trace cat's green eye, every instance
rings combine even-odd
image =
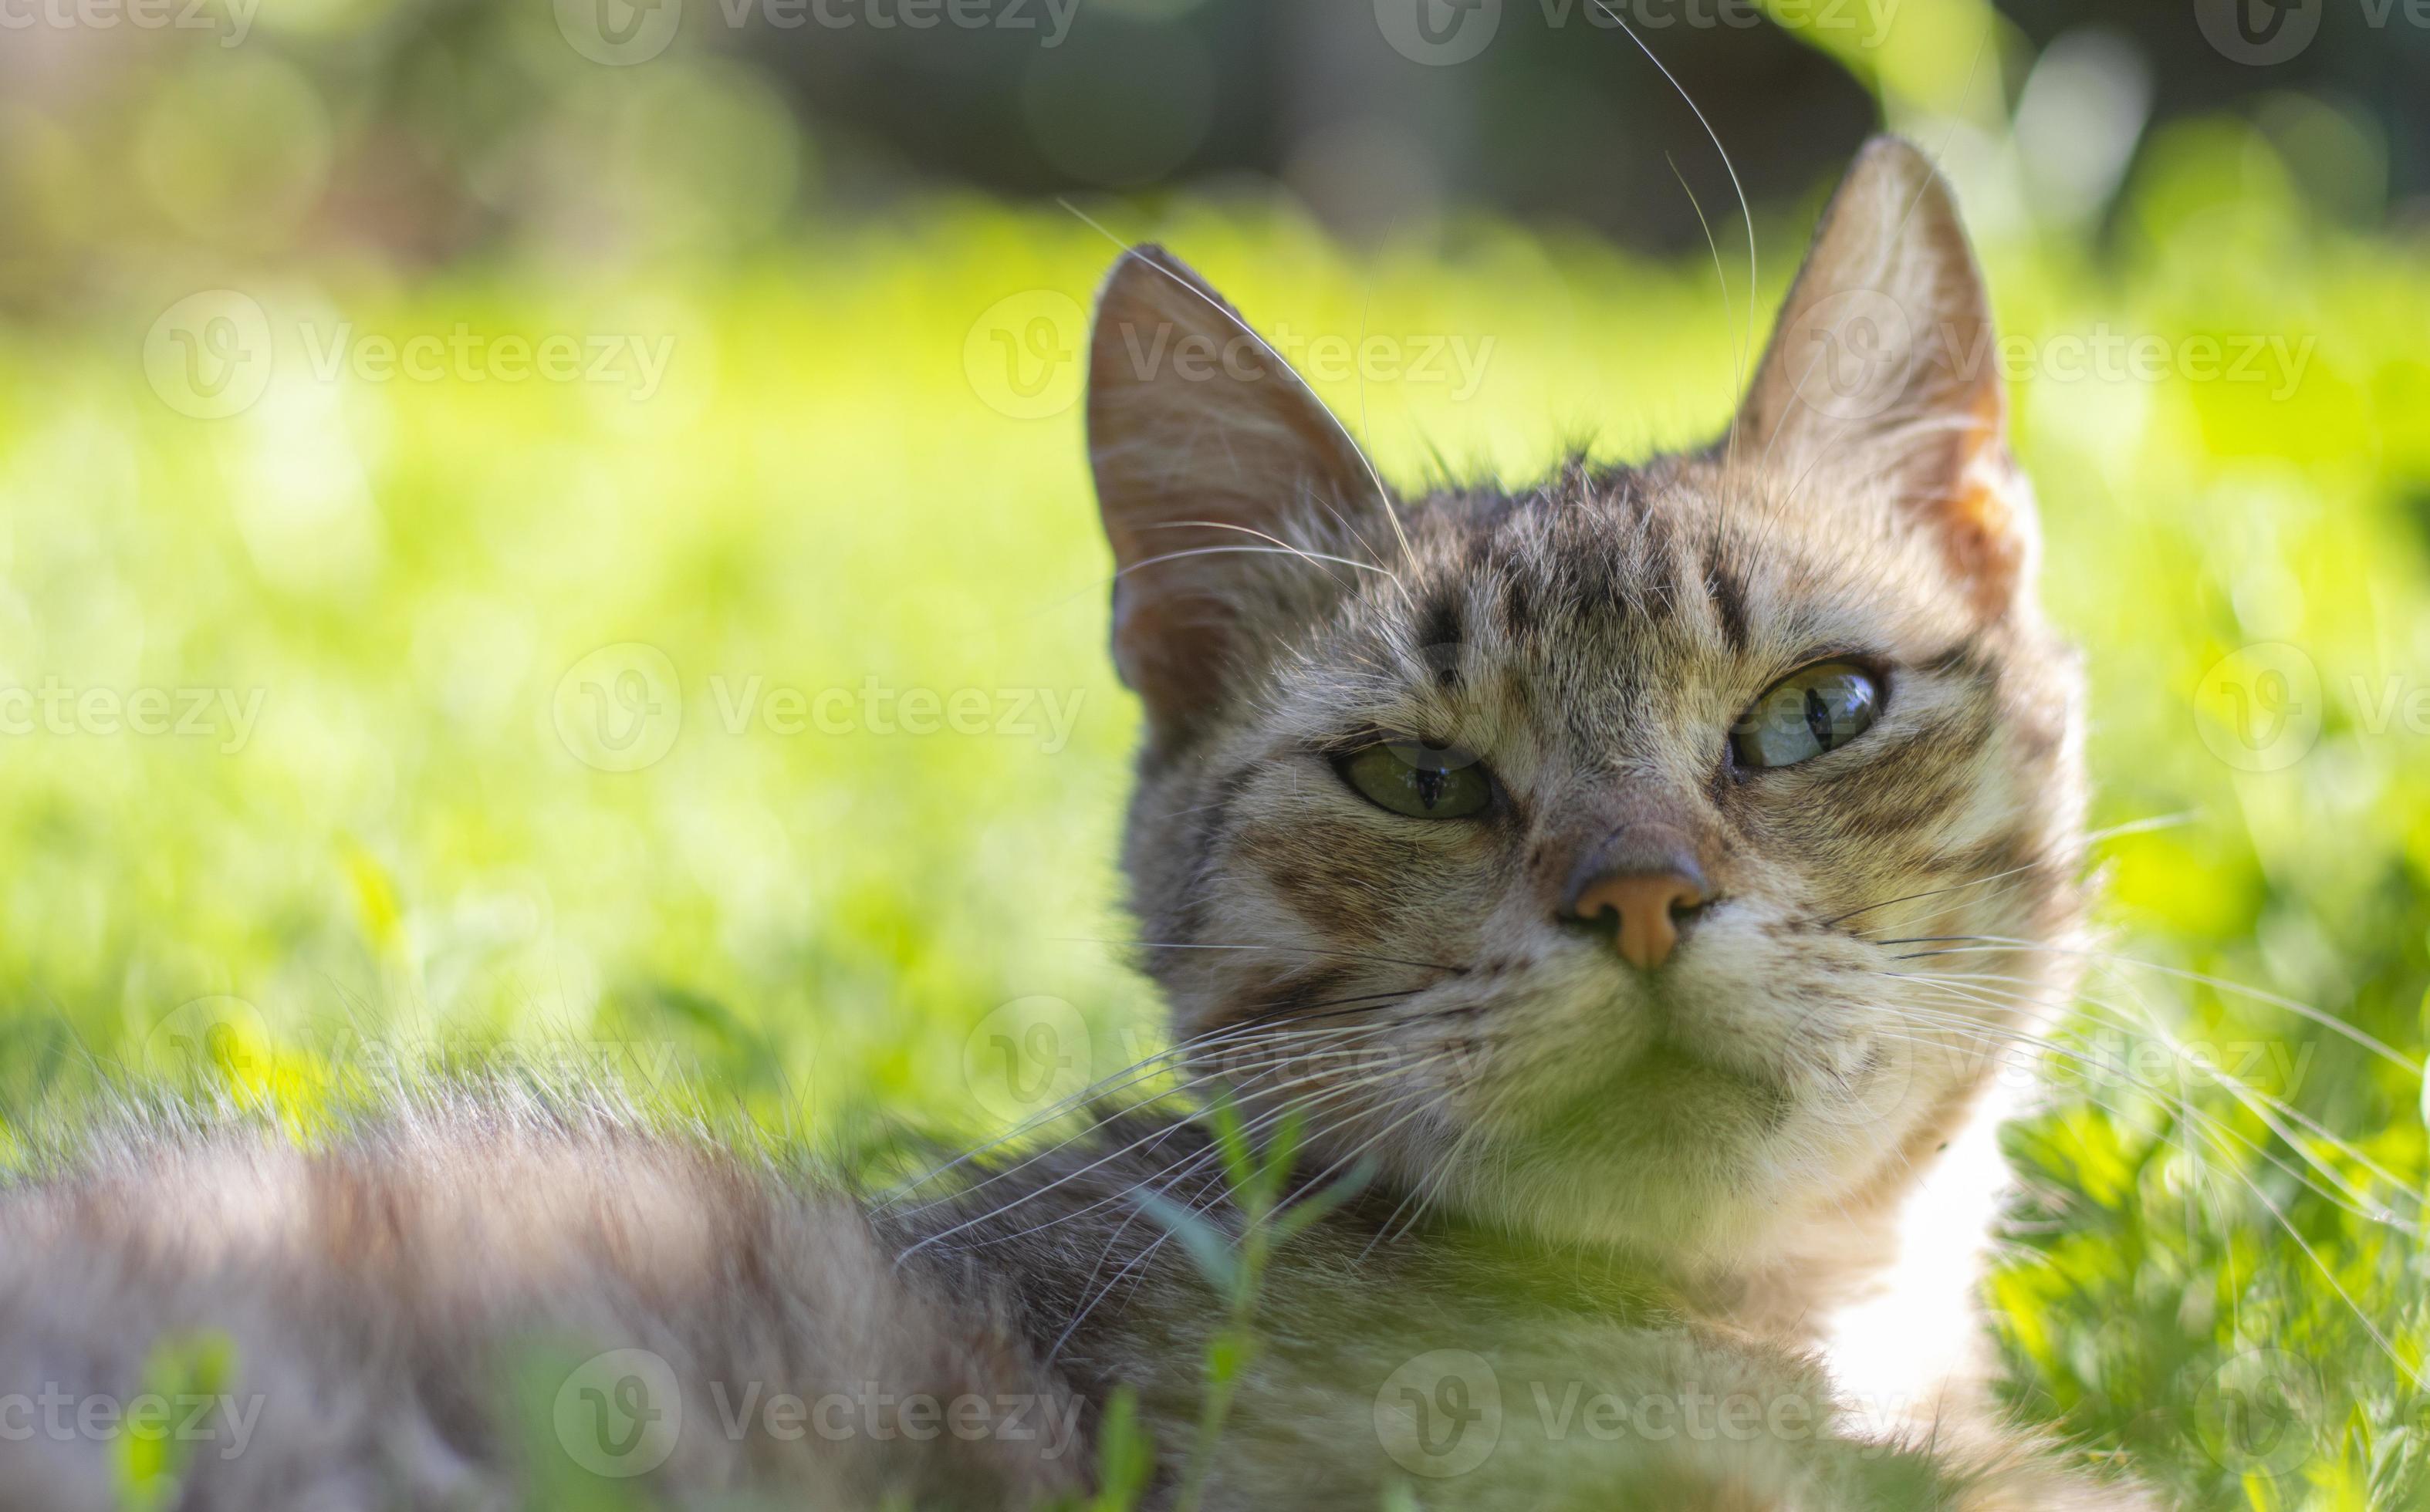
[[[1876,719],[1880,704],[1879,688],[1872,674],[1847,662],[1824,662],[1806,667],[1780,681],[1757,699],[1732,732],[1732,750],[1739,767],[1765,770],[1789,766],[1839,748],[1867,730]]]
[[[1453,819],[1472,817],[1483,811],[1492,800],[1492,783],[1479,758],[1456,747],[1438,747],[1408,739],[1390,739],[1359,750],[1340,759],[1337,766],[1346,783],[1368,800],[1391,812],[1418,819]]]

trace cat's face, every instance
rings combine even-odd
[[[1133,372],[1145,326],[1235,341],[1243,329],[1178,266],[1144,254],[1119,268],[1102,307],[1090,419],[1101,496],[1120,560],[1116,655],[1152,715],[1127,852],[1149,960],[1204,1067],[1227,1071],[1253,1116],[1298,1104],[1323,1165],[1371,1155],[1393,1190],[1555,1242],[1599,1241],[1684,1259],[1760,1254],[1814,1217],[1892,1190],[1947,1135],[1998,1055],[1969,1025],[2012,1026],[2066,979],[2049,953],[1952,939],[2050,942],[2073,923],[2079,854],[2074,672],[2030,603],[2031,507],[2006,457],[1996,378],[1922,357],[1815,378],[1851,308],[1923,332],[1985,321],[1979,288],[1944,190],[1910,149],[1871,148],[1839,196],[1732,438],[1706,454],[1610,472],[1573,467],[1527,492],[1463,491],[1386,505],[1342,434],[1282,369],[1242,360],[1225,381]]]

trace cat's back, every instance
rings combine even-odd
[[[873,1506],[890,1494],[963,1504],[1022,1504],[1079,1482],[1071,1392],[1035,1362],[1005,1298],[943,1258],[900,1267],[852,1199],[821,1183],[694,1139],[530,1108],[462,1106],[392,1116],[317,1145],[259,1129],[151,1129],[90,1143],[64,1167],[0,1192],[0,1508],[117,1508],[131,1466],[177,1464],[186,1511],[516,1506],[553,1478],[639,1475],[718,1494],[779,1484],[825,1506]],[[944,1415],[1020,1410],[1029,1430],[959,1433]]]

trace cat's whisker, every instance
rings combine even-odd
[[[1085,1295],[1074,1315],[1046,1353],[1049,1362],[1059,1356],[1060,1351],[1086,1320],[1111,1296],[1126,1277],[1144,1267],[1173,1237],[1170,1229],[1143,1248],[1140,1254],[1127,1262],[1092,1295]],[[1140,1203],[1133,1214],[1124,1219],[1090,1273],[1090,1282],[1093,1283],[1123,1232],[1126,1232],[1138,1217],[1149,1210]],[[1202,1214],[1225,1196],[1228,1189],[1221,1187],[1205,1204],[1195,1205],[1193,1210]],[[1158,1189],[1161,1195],[1169,1195],[1177,1178]],[[1388,1103],[1382,1111],[1389,1112],[1399,1104]],[[1333,1127],[1339,1128],[1343,1121],[1337,1120]],[[1084,1283],[1082,1289],[1086,1294],[1090,1284]]]
[[[1999,872],[1938,888],[1926,889],[1865,905],[1816,922],[1814,928],[1834,927],[1861,914],[1915,901],[1964,892],[2017,877],[2033,871],[2043,863],[2032,861]],[[1848,932],[1861,937],[1871,934],[1874,926]]]
[[[2283,1210],[2255,1186],[2255,1196],[2323,1279],[2404,1378],[2410,1382],[2417,1391],[2424,1387],[2423,1377],[2415,1368],[2401,1357],[2373,1321],[2353,1299],[2332,1271],[2289,1220]]]
[[[1311,1038],[1392,1027],[1391,1022],[1317,1030],[1308,1027],[1320,1021],[1348,1016],[1377,1005],[1416,996],[1425,988],[1386,989],[1306,1004],[1285,1004],[1187,1038],[1077,1091],[1056,1107],[1031,1119],[1032,1125],[1067,1109],[1102,1097],[1108,1089],[1107,1083],[1160,1060],[1192,1055],[1241,1042],[1285,1044],[1294,1036]]]
[[[1386,955],[1347,950],[1340,947],[1299,947],[1262,943],[1240,943],[1143,939],[1132,941],[1079,937],[1055,937],[1058,941],[1113,946],[1134,944],[1143,949],[1253,952],[1312,955],[1364,962],[1431,970],[1456,974],[1466,974],[1466,969],[1447,963]]]
[[[1145,1105],[1113,1106],[1062,1140],[1032,1154],[1019,1161],[994,1171],[977,1182],[900,1212],[896,1216],[907,1222],[940,1207],[956,1205],[999,1182],[1015,1179],[1024,1171],[1096,1135],[1107,1125],[1140,1111]],[[952,1169],[984,1155],[989,1147],[999,1146],[1013,1136],[1008,1136],[973,1151],[920,1179],[913,1187],[927,1185]],[[1191,1090],[1223,1079],[1226,1072],[1209,1072],[1181,1085],[1164,1096],[1180,1097]],[[1167,1128],[1176,1128],[1192,1115],[1185,1115]]]
[[[1364,548],[1379,566],[1384,562],[1384,557],[1353,521],[1349,519],[1332,500],[1320,495],[1317,501],[1343,530],[1352,539]]]
[[[2079,1011],[2097,1024],[2133,1035],[2149,1035],[2168,1048],[2179,1065],[2201,1067],[2210,1084],[2217,1087],[2246,1107],[2309,1165],[2329,1174],[2331,1171],[2281,1121],[2292,1123],[2395,1188],[2410,1192],[2405,1180],[2378,1164],[2363,1151],[2341,1138],[2301,1109],[2223,1069],[2198,1061],[2188,1047],[2169,1033],[2150,1008],[2137,1005],[2138,1018],[2129,1019],[2126,1010],[2104,999],[2088,994],[2079,994]]]
[[[1749,263],[1749,301],[1746,336],[1740,350],[1739,373],[1744,374],[1747,355],[1753,349],[1754,291],[1760,284],[1753,211],[1731,157],[1706,114],[1678,79],[1628,24],[1606,0],[1591,0],[1595,7],[1619,26],[1657,70],[1693,113],[1720,156],[1739,203],[1745,224]],[[1733,423],[1727,441],[1728,455],[1735,458],[1737,424]]]
[[[1725,325],[1735,330],[1738,323],[1717,241],[1700,201],[1672,155],[1666,150],[1665,159],[1690,203],[1708,245],[1724,307]],[[1746,390],[1749,336],[1736,341],[1734,385],[1729,398],[1733,401]],[[1734,459],[1736,431],[1735,426],[1725,440],[1725,469]]]
[[[1882,945],[1931,944],[1956,946],[1961,949],[1999,949],[2034,952],[2083,959],[2110,971],[2125,965],[2226,991],[2289,1011],[2343,1037],[2383,1059],[2420,1077],[2424,1074],[2424,1067],[2368,1033],[2328,1012],[2293,999],[2230,980],[2106,951],[2089,950],[2018,938],[1985,935],[1917,936],[1878,941]],[[1924,955],[1959,953],[1955,950],[1901,957],[1919,958]]]
[[[1408,1111],[1365,1138],[1304,1185],[1310,1192],[1322,1193],[1329,1180],[1342,1172],[1412,1120],[1436,1109],[1435,1100],[1423,1088],[1405,1092],[1398,1098],[1373,1111],[1370,1116],[1379,1118],[1403,1105],[1408,1105]],[[1337,1131],[1347,1122],[1347,1119],[1337,1119],[1334,1127]]]
[[[1045,1361],[1051,1365],[1059,1359],[1062,1350],[1072,1338],[1126,1278],[1145,1266],[1164,1248],[1173,1237],[1169,1231],[1142,1248],[1140,1254],[1124,1263],[1094,1296],[1085,1296],[1068,1322],[1045,1353]],[[1111,1241],[1089,1278],[1092,1282],[1111,1254],[1113,1246]],[[1140,1214],[1134,1213],[1116,1230],[1116,1238],[1128,1229]]]
[[[2421,1376],[2395,1353],[2372,1319],[2355,1301],[2263,1188],[2233,1163],[2219,1167],[2240,1183],[2297,1246],[2367,1333],[2418,1390],[2423,1384]],[[2215,1141],[2232,1138],[2296,1180],[2307,1189],[2351,1215],[2389,1226],[2419,1238],[2422,1231],[2386,1211],[2372,1211],[2351,1205],[2288,1166],[2255,1142],[2181,1100],[2175,1106],[2180,1125]],[[2086,1093],[2088,1100],[2123,1117],[2123,1111],[2094,1094]],[[2221,1152],[2233,1155],[2222,1141]],[[2190,1113],[2193,1122],[2182,1117]]]
[[[1402,525],[1396,503],[1371,457],[1356,436],[1323,405],[1314,407],[1340,436],[1363,468],[1376,498],[1391,526],[1405,561],[1414,561],[1417,555]],[[1232,315],[1220,301],[1154,258],[1141,260],[1177,288],[1201,302],[1241,331],[1304,390],[1308,388],[1303,375],[1262,335]],[[1068,211],[1123,249],[1127,258],[1137,250],[1062,196],[1057,201]],[[1382,568],[1387,573],[1413,615],[1417,605],[1399,576]]]
[[[1304,1117],[1311,1108],[1397,1081],[1396,1073],[1380,1073],[1331,1088],[1312,1098],[1285,1103],[1272,1108],[1241,1126],[1242,1138],[1271,1129],[1295,1115]],[[1326,1138],[1368,1111],[1354,1102],[1349,1107],[1333,1109],[1330,1123],[1314,1135],[1304,1130],[1300,1138],[1303,1148],[1311,1138]],[[1428,1070],[1450,1057],[1439,1055],[1417,1063],[1401,1075]],[[1406,1100],[1424,1094],[1405,1089],[1383,1105],[1385,1110],[1398,1105]],[[1203,1155],[1220,1155],[1220,1149],[1212,1146]]]
[[[1211,1142],[1186,1160],[1145,1177],[1112,1196],[1099,1200],[1084,1211],[1109,1205],[1119,1201],[1130,1204],[1134,1209],[1117,1227],[1082,1289],[1085,1294],[1119,1242],[1140,1216],[1151,1210],[1138,1196],[1151,1187],[1158,1197],[1168,1198],[1187,1176],[1211,1167],[1208,1185],[1213,1188],[1203,1201],[1186,1200],[1184,1205],[1195,1213],[1205,1213],[1230,1193],[1222,1169],[1214,1165],[1222,1147]],[[1109,1296],[1126,1275],[1147,1263],[1173,1237],[1169,1230],[1119,1270],[1093,1297],[1087,1297],[1048,1353],[1052,1359],[1090,1313]],[[1314,1101],[1288,1106],[1242,1127],[1242,1137],[1264,1130],[1283,1119],[1314,1105]],[[1054,1225],[1055,1220],[1021,1232],[1027,1235]],[[1330,1128],[1338,1129],[1347,1122],[1345,1117],[1335,1119]]]
[[[2422,1230],[2340,1181],[2335,1191],[2281,1159],[2255,1140],[2194,1106],[2180,1094],[2173,1102],[2164,1088],[2139,1082],[2136,1088],[2153,1097],[2174,1123],[2205,1136],[2227,1154],[2230,1139],[2250,1155],[2270,1165],[2325,1202],[2356,1218],[2417,1237]],[[2109,1063],[2088,1060],[2053,1046],[2037,1046],[2041,1053],[2076,1060],[2085,1070],[2108,1073],[2135,1083],[2131,1074]],[[2088,1088],[2079,1088],[2076,1095],[2119,1118],[2131,1121],[2131,1110]],[[1912,1042],[1947,1050],[1954,1048],[1942,1039],[1916,1039]],[[2252,1179],[2231,1167],[2227,1169],[2249,1187]],[[1952,1032],[1955,1026],[1941,1025],[1942,1032]]]
[[[1464,1155],[1468,1143],[1478,1135],[1478,1125],[1472,1124],[1459,1130],[1449,1148],[1436,1161],[1433,1169],[1410,1184],[1410,1189],[1359,1253],[1358,1261],[1363,1262],[1378,1246],[1413,1232],[1425,1216],[1428,1206],[1440,1196]],[[1409,1211],[1407,1225],[1395,1236],[1395,1228],[1404,1208]]]
[[[1043,1196],[1138,1149],[1165,1139],[1197,1121],[1194,1111],[1079,1168],[915,1243],[898,1256],[897,1265],[918,1250],[988,1221],[1019,1205]],[[1293,1111],[1317,1106],[1392,1079],[1393,1072],[1380,1072],[1344,1083],[1332,1084],[1311,1098],[1289,1102],[1244,1127],[1244,1132],[1258,1132]],[[974,1246],[996,1243],[1023,1237],[1103,1207],[1116,1199],[1108,1197],[1055,1217],[1034,1227],[974,1241]],[[1260,1096],[1270,1096],[1317,1079],[1303,1076],[1270,1088]],[[1209,1158],[1208,1151],[1200,1151],[1184,1163]]]
[[[1307,552],[1302,548],[1256,545],[1227,545],[1190,548],[1153,556],[1119,568],[1111,576],[1118,579],[1157,564],[1207,556],[1250,554],[1286,556],[1319,562],[1329,562],[1384,575],[1398,584],[1398,576],[1387,568],[1331,554]]]
[[[2296,1105],[2255,1086],[2220,1066],[2204,1066],[2206,1076],[2270,1125],[2289,1145],[2311,1158],[2306,1144],[2277,1123],[2282,1118],[2398,1189],[2408,1189],[2405,1179],[2377,1163],[2364,1151],[2343,1139]],[[2138,1006],[2139,1022],[2126,1018],[2124,1010],[2099,997],[2084,994],[2087,1009],[2104,1016],[2102,1022],[2129,1034],[2142,1028],[2167,1045],[2181,1065],[2205,1065],[2190,1054],[2189,1049],[2169,1033],[2148,1007]]]
[[[1356,562],[1349,558],[1310,552],[1285,539],[1249,526],[1207,519],[1144,523],[1140,528],[1146,529],[1197,528],[1234,531],[1253,536],[1303,558],[1325,572],[1328,563],[1345,564],[1381,573],[1397,580],[1397,575],[1380,565]],[[1327,570],[1325,575],[1339,585],[1342,582]]]
[[[1304,1117],[1311,1110],[1377,1088],[1404,1082],[1452,1059],[1447,1053],[1437,1052],[1420,1059],[1407,1067],[1382,1071],[1329,1086],[1312,1097],[1281,1101],[1242,1123],[1240,1133],[1243,1138],[1264,1132],[1295,1116]],[[1301,1136],[1303,1146],[1309,1138],[1325,1137],[1361,1115],[1361,1105],[1354,1102],[1349,1106],[1332,1109],[1329,1124],[1315,1134],[1304,1130]],[[1212,1144],[1193,1157],[1193,1161],[1209,1160],[1221,1155],[1221,1147]],[[1423,1094],[1405,1090],[1385,1104],[1395,1106],[1402,1098]],[[1284,1088],[1276,1088],[1260,1094],[1258,1101],[1272,1098]]]
[[[2200,822],[2205,816],[2201,810],[2195,809],[2133,821],[2088,832],[2084,838],[2087,845],[2098,845],[2114,839],[2177,827]]]
[[[2319,1195],[2355,1216],[2415,1235],[2422,1230],[2400,1217],[2388,1203],[2355,1187],[2346,1173],[2320,1159],[2305,1144],[2232,1088],[2218,1084],[2266,1125],[2305,1165],[2339,1188],[2331,1192],[2241,1133],[2195,1106],[2188,1096],[2150,1081],[2111,1059],[2042,1037],[1908,1004],[1889,1005],[1889,1010],[1913,1022],[1975,1037],[1979,1042],[2022,1045],[2083,1069],[2115,1076],[2155,1099],[2180,1119],[2194,1119],[2232,1138]],[[2321,1129],[2321,1137],[2420,1205],[2421,1200],[2398,1179],[2359,1152]],[[2283,1112],[2301,1120],[2304,1116],[2250,1088],[2244,1089],[2273,1104]],[[1962,995],[1960,1001],[1984,1003],[1971,993]]]
[[[1806,482],[1814,476],[1826,459],[1839,451],[1840,442],[1862,416],[1844,419],[1822,446],[1815,448],[1812,456],[1792,478],[1781,500],[1780,513],[1785,516],[1794,509]],[[1819,344],[1815,355],[1801,373],[1790,398],[1791,406],[1804,403],[1805,384],[1826,354]],[[1761,465],[1769,471],[1772,449],[1788,430],[1788,426],[1775,426],[1767,443]]]
[[[964,1154],[902,1188],[907,1193],[1064,1114],[1150,1079],[1168,1069],[1159,1063],[1217,1049],[1256,1054],[1276,1053],[1278,1062],[1258,1074],[1268,1075],[1279,1067],[1281,1055],[1304,1055],[1313,1046],[1329,1053],[1397,1027],[1392,1022],[1309,1031],[1290,1025],[1277,1029],[1254,1023],[1184,1043],[1152,1055],[1069,1098],[1056,1110],[1034,1116],[1017,1129]],[[932,1201],[903,1215],[908,1218],[944,1204],[965,1200],[969,1194],[1012,1175],[1087,1137],[1131,1109],[1118,1107],[1059,1143],[993,1173],[962,1191]],[[1162,1095],[1176,1098],[1196,1088],[1238,1074],[1257,1063],[1252,1058],[1245,1067],[1238,1062],[1200,1073]]]
[[[1090,1296],[1090,1291],[1125,1234],[1145,1211],[1143,1207],[1125,1218],[1115,1227],[1080,1288],[1084,1298],[1063,1329],[1045,1352],[1044,1358],[1050,1366],[1059,1358],[1061,1350],[1095,1309],[1120,1284],[1124,1277],[1151,1258],[1163,1244],[1162,1238],[1149,1245],[1125,1264],[1107,1281],[1104,1289]]]
[[[1268,1025],[1256,1022],[1231,1025],[1183,1040],[1146,1056],[1035,1113],[993,1139],[962,1153],[958,1157],[910,1181],[903,1190],[915,1188],[1002,1144],[1055,1122],[1075,1110],[1170,1069],[1165,1063],[1195,1054],[1259,1038]],[[1311,1036],[1336,1031],[1310,1031]],[[1356,1025],[1339,1032],[1356,1032]]]

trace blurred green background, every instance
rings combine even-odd
[[[1135,715],[1103,661],[1106,577],[1075,409],[1085,306],[1119,239],[1167,241],[1279,339],[1397,477],[1442,467],[1522,479],[1579,440],[1613,459],[1707,438],[1727,415],[1751,283],[1737,197],[1697,115],[1591,2],[1139,0],[574,0],[451,5],[395,0],[47,0],[0,36],[0,1136],[12,1158],[104,1093],[193,1077],[288,1104],[471,1060],[604,1080],[846,1150],[885,1112],[963,1137],[1001,1128],[1157,1044],[1153,998],[1122,966],[1112,849]],[[2420,1061],[2430,1001],[2430,38],[2403,7],[1988,6],[1958,0],[1632,0],[1623,13],[1713,123],[1753,197],[1757,336],[1845,156],[1883,124],[1913,133],[1957,179],[1996,291],[2023,453],[2042,492],[2049,602],[2089,657],[2106,940],[2078,1020],[2009,1078],[2033,1107],[2010,1140],[2026,1186],[1992,1295],[2021,1414],[2191,1506],[2430,1506]]]

